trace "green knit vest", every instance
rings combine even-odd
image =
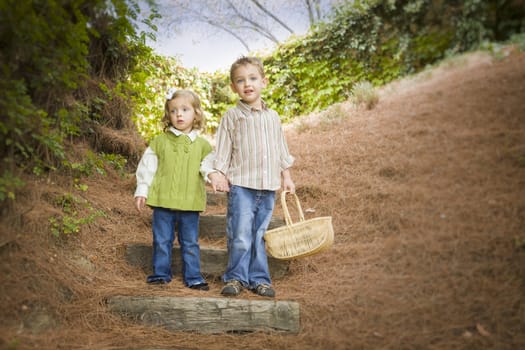
[[[203,211],[206,206],[206,196],[205,183],[200,173],[200,165],[203,159],[211,152],[212,148],[208,141],[201,137],[197,137],[193,143],[187,135],[183,135],[177,136],[169,131],[158,136],[149,145],[158,157],[158,166],[148,193],[147,204],[151,206],[178,210],[191,211]]]

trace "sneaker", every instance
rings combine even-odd
[[[275,297],[275,292],[273,288],[269,285],[265,284],[259,284],[254,290],[255,293],[261,296],[268,297]]]
[[[239,295],[243,288],[242,284],[238,281],[237,280],[234,280],[227,282],[227,284],[222,288],[221,293],[222,295],[229,296],[234,296]]]
[[[209,290],[209,286],[208,283],[204,282],[203,283],[199,283],[194,285],[189,286],[190,289],[200,290],[203,291],[207,291]]]

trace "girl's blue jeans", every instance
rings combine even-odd
[[[172,280],[172,272],[171,268],[173,243],[175,230],[177,231],[177,236],[181,251],[182,264],[181,268],[183,281],[186,286],[190,286],[205,282],[200,270],[200,249],[198,241],[199,212],[195,211],[183,211],[154,207],[153,210],[153,254],[152,258],[153,272],[147,279],[147,283],[161,280],[167,283]]]
[[[260,284],[271,284],[268,262],[263,238],[271,219],[275,202],[275,191],[257,190],[236,186],[231,186],[228,198],[227,223],[227,244],[229,259],[226,271],[222,278],[225,283],[236,279],[245,287],[253,289]]]

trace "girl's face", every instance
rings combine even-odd
[[[186,134],[192,131],[193,127],[193,123],[196,117],[195,109],[193,107],[191,102],[191,98],[186,96],[179,96],[167,102],[168,103],[169,118],[172,126],[178,130]]]

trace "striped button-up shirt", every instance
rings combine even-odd
[[[275,111],[268,109],[263,102],[263,110],[256,110],[239,100],[236,107],[227,111],[221,119],[216,135],[216,147],[214,168],[225,174],[231,185],[235,185],[258,190],[278,190],[281,186],[281,171],[289,168],[295,160],[289,153],[288,147],[283,132],[279,115]]]

